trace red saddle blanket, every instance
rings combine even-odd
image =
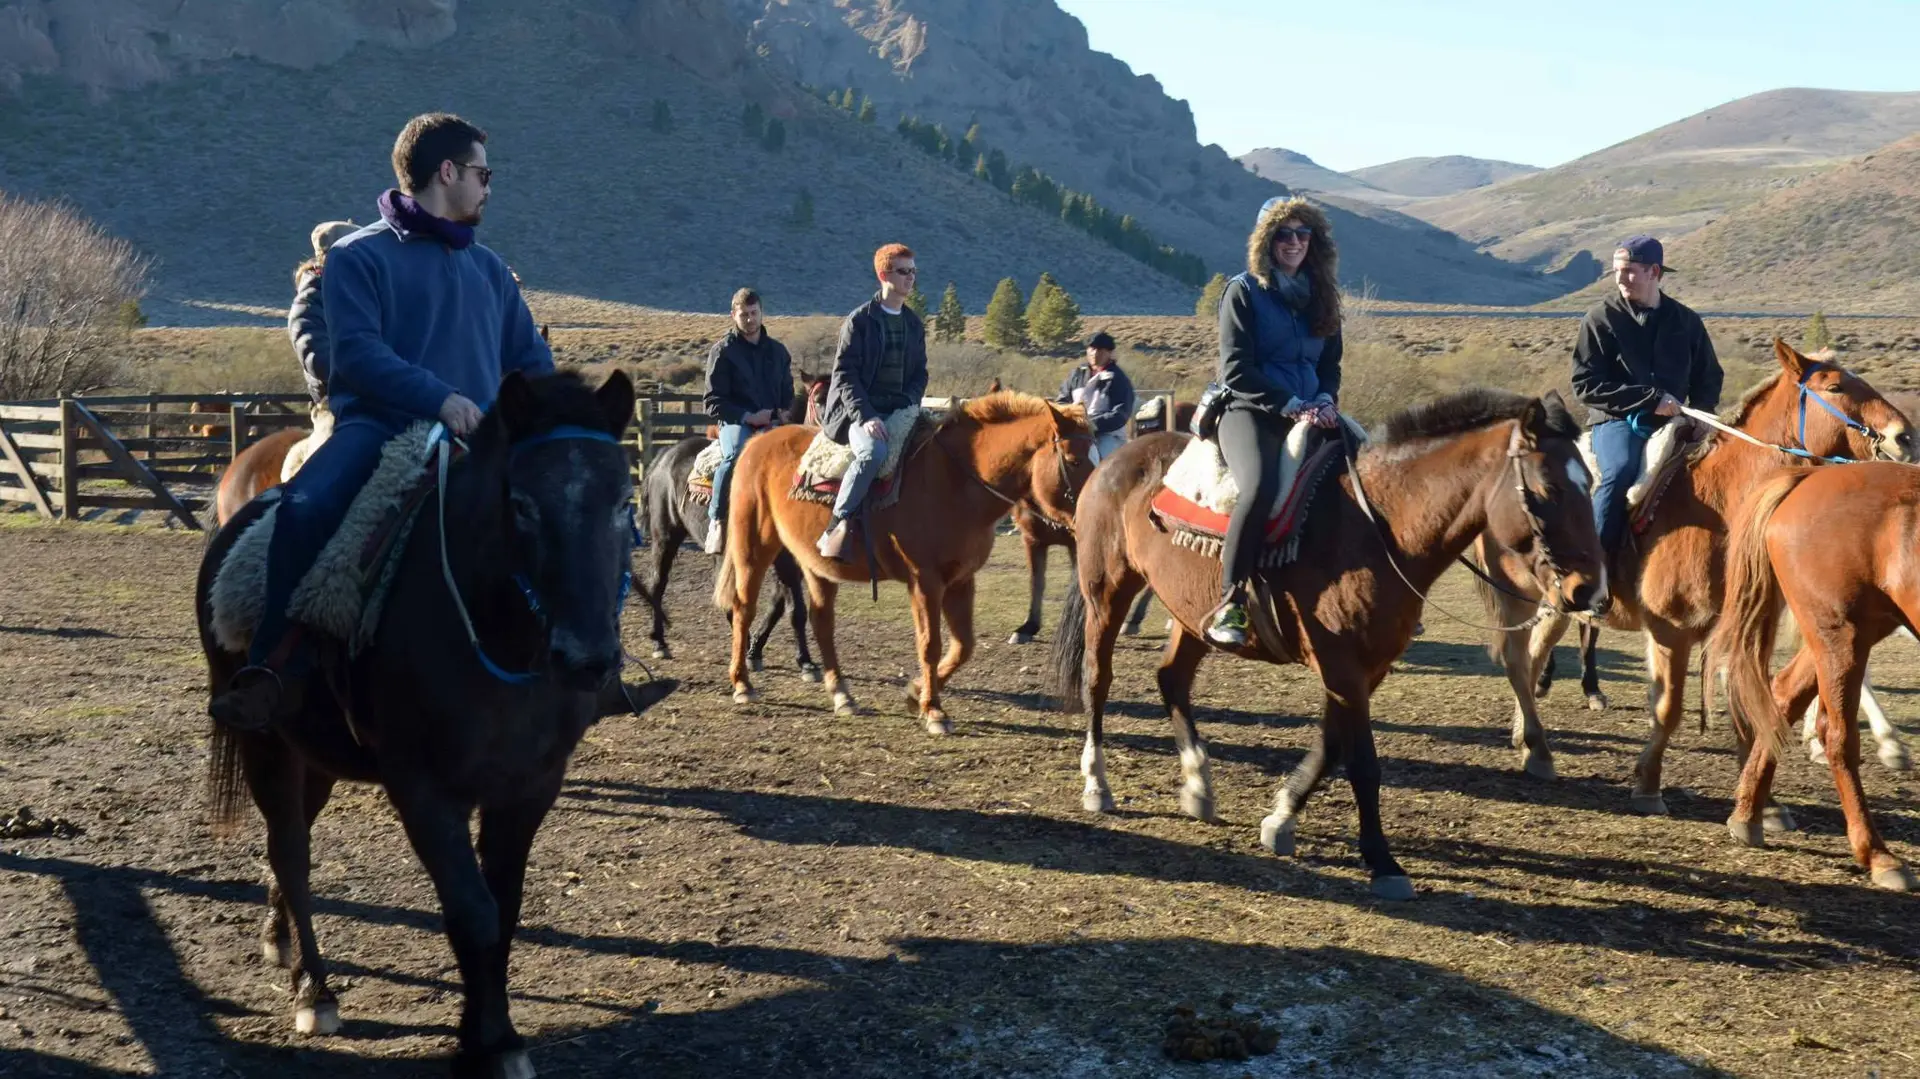
[[[1290,538],[1304,519],[1307,505],[1340,447],[1339,442],[1328,442],[1313,452],[1299,470],[1295,483],[1276,503],[1272,514],[1266,523],[1264,545],[1271,546],[1281,544]],[[1150,505],[1151,510],[1162,525],[1175,531],[1188,532],[1217,541],[1224,540],[1230,521],[1227,515],[1215,512],[1163,487],[1155,495]]]

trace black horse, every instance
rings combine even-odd
[[[704,547],[708,524],[707,506],[690,499],[688,483],[696,457],[712,442],[711,437],[687,437],[664,451],[648,465],[642,485],[643,518],[652,562],[650,579],[641,586],[652,608],[654,621],[650,635],[654,658],[672,658],[666,635],[665,590],[674,563],[687,540]],[[797,562],[783,550],[772,568],[781,585],[752,639],[748,658],[753,672],[764,670],[764,647],[783,614],[788,614],[797,644],[797,664],[804,681],[820,682],[821,670],[809,651],[807,636],[807,612],[802,576]],[[809,390],[796,396],[788,415],[805,415],[810,426],[814,421],[817,401],[824,396],[828,380],[803,373],[801,377]]]
[[[312,927],[309,832],[338,779],[382,784],[435,888],[465,990],[454,1074],[521,1077],[533,1072],[509,1015],[507,973],[530,845],[561,787],[571,752],[599,713],[621,662],[619,618],[631,556],[631,476],[620,438],[634,413],[634,386],[617,371],[596,391],[570,373],[533,380],[510,374],[463,457],[450,467],[440,506],[428,504],[406,542],[378,631],[361,656],[323,661],[293,716],[259,733],[213,727],[209,787],[216,824],[231,826],[247,793],[265,818],[273,880],[263,941],[268,958],[291,967],[297,1030],[331,1034],[341,1023]],[[235,540],[266,508],[255,499],[213,538],[202,561],[195,599],[212,686],[223,687],[247,657],[220,648],[210,628],[209,596],[215,573]],[[632,707],[641,710],[672,692],[672,681],[636,686]],[[479,810],[478,859],[467,829]]]

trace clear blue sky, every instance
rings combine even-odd
[[[1191,105],[1201,143],[1217,143],[1236,156],[1256,147],[1285,146],[1341,171],[1408,157],[1457,153],[1550,167],[1732,99],[1767,89],[1802,86],[1855,90],[1920,90],[1920,0],[1652,0],[1600,5],[1558,0],[1083,0],[1056,0],[1087,26],[1092,48],[1113,54]]]

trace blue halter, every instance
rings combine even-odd
[[[1857,463],[1854,459],[1842,456],[1822,457],[1805,450],[1806,442],[1805,436],[1807,413],[1807,402],[1811,400],[1829,412],[1846,427],[1868,438],[1870,442],[1877,442],[1881,437],[1877,431],[1862,422],[1854,420],[1806,386],[1804,374],[1798,385],[1798,440],[1802,449],[1798,451],[1789,448],[1788,452],[1801,456],[1830,463]],[[1813,372],[1809,368],[1807,376]]]

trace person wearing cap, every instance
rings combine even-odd
[[[1095,435],[1093,459],[1096,463],[1118,449],[1125,439],[1125,427],[1135,408],[1135,390],[1126,374],[1114,361],[1115,339],[1103,330],[1088,339],[1085,363],[1076,366],[1063,383],[1056,401],[1083,405]]]
[[[1660,291],[1667,273],[1661,242],[1648,235],[1636,235],[1622,242],[1613,255],[1614,292],[1585,312],[1574,349],[1572,385],[1576,397],[1588,407],[1592,450],[1600,472],[1592,494],[1595,519],[1604,550],[1614,552],[1627,526],[1627,494],[1643,467],[1646,445],[1653,432],[1678,415],[1683,405],[1710,413],[1718,407],[1724,374],[1703,321],[1692,309]]]
[[[288,331],[316,412],[326,408],[331,363],[330,340],[325,321],[322,276],[328,251],[336,241],[358,230],[359,226],[350,221],[327,221],[315,226],[310,235],[312,255],[296,267],[294,274],[296,293],[288,314]]]
[[[1211,642],[1226,647],[1240,647],[1247,641],[1246,585],[1257,565],[1264,540],[1265,516],[1276,500],[1281,459],[1288,436],[1297,422],[1331,430],[1339,424],[1337,408],[1343,350],[1336,253],[1326,215],[1303,198],[1275,197],[1263,204],[1248,244],[1248,269],[1228,282],[1219,306],[1220,376],[1229,393],[1215,437],[1240,495],[1231,514],[1222,552],[1222,600],[1205,632]]]
[[[720,461],[713,474],[708,526],[704,547],[708,554],[719,554],[724,548],[723,536],[732,467],[751,436],[785,421],[794,396],[790,352],[763,329],[761,298],[755,289],[743,287],[734,293],[730,305],[732,323],[727,334],[711,347],[707,362],[704,408],[719,427]]]

